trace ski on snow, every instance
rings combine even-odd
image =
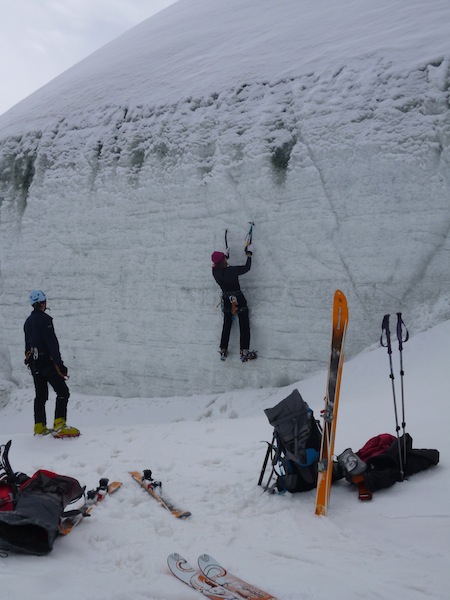
[[[151,470],[145,470],[141,473],[140,471],[133,471],[129,473],[135,481],[158,502],[167,510],[177,518],[187,518],[192,514],[188,511],[185,511],[178,508],[169,500],[161,494],[162,483],[153,479]]]
[[[223,587],[235,593],[240,597],[247,599],[270,600],[276,600],[275,597],[259,589],[229,572],[212,557],[207,554],[202,554],[198,559],[199,568],[206,577]]]
[[[93,509],[99,502],[103,501],[106,496],[112,494],[122,486],[121,482],[116,481],[109,483],[109,479],[103,478],[100,480],[97,488],[87,492],[85,503],[78,509],[71,510],[64,513],[61,517],[59,528],[59,533],[62,535],[67,535],[80,523],[82,519],[89,516]]]
[[[323,415],[323,431],[320,455],[318,466],[318,475],[315,514],[320,515],[326,515],[332,482],[333,458],[341,378],[344,359],[344,344],[348,321],[348,309],[346,297],[340,290],[336,290],[334,297],[332,319],[332,335],[330,357],[327,385]]]
[[[179,579],[211,600],[276,600],[275,597],[261,590],[230,573],[215,560],[210,556],[206,554],[201,555],[198,559],[199,570],[193,567],[180,555],[175,553],[168,556],[168,566],[172,573]]]

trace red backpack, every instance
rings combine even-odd
[[[59,527],[60,519],[67,505],[83,496],[84,490],[76,479],[44,470],[38,470],[31,478],[22,473],[14,473],[9,463],[8,456],[11,440],[7,444],[0,446],[0,549],[39,555],[46,554],[52,550],[54,542],[59,533]]]
[[[13,504],[14,490],[13,486],[9,484],[6,480],[0,480],[0,511],[9,511],[13,510]]]

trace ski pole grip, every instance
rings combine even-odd
[[[397,313],[397,336],[399,344],[399,351],[401,352],[403,348],[403,343],[407,342],[409,338],[409,333],[402,319],[402,313],[398,312],[400,313]]]
[[[382,347],[386,347],[389,355],[390,354],[392,353],[390,333],[389,323],[390,315],[386,314],[383,319],[382,324],[382,333],[380,339],[380,343]],[[386,343],[383,343],[383,334],[385,334],[386,338]]]

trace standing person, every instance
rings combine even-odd
[[[75,437],[81,434],[77,428],[67,426],[66,422],[67,414],[67,406],[70,394],[65,380],[68,376],[68,371],[61,358],[58,340],[53,327],[53,319],[45,313],[47,306],[47,300],[43,291],[35,290],[30,293],[30,301],[33,311],[24,323],[25,345],[25,362],[30,368],[33,378],[36,396],[34,402],[34,435],[46,435],[51,433],[57,437]],[[53,429],[48,429],[45,406],[48,399],[48,383],[52,386],[56,394],[56,402]]]
[[[239,280],[239,276],[244,274],[250,271],[252,258],[253,246],[250,244],[246,246],[245,252],[247,257],[246,265],[238,266],[228,266],[228,248],[225,253],[217,251],[213,252],[211,258],[213,263],[212,272],[214,278],[222,290],[223,319],[223,326],[219,351],[221,360],[225,360],[228,354],[228,347],[233,317],[236,313],[239,319],[240,339],[240,358],[243,363],[257,358],[257,352],[249,350],[250,342],[250,334],[249,311],[246,299],[240,288]]]

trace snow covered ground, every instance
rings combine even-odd
[[[262,410],[275,405],[296,386],[318,416],[321,409],[326,379],[325,371],[287,388],[248,389],[221,394],[157,399],[129,399],[73,394],[69,406],[69,421],[82,429],[82,436],[74,441],[32,437],[32,389],[13,389],[11,402],[0,411],[0,444],[12,439],[10,458],[13,468],[31,474],[40,467],[78,478],[80,482],[94,488],[101,476],[123,481],[124,487],[106,501],[68,537],[57,539],[52,553],[45,557],[13,555],[0,559],[2,598],[48,600],[94,598],[101,600],[145,599],[150,600],[185,600],[201,597],[169,574],[165,557],[176,550],[194,564],[199,554],[208,552],[238,575],[263,588],[281,600],[358,600],[363,596],[368,600],[447,600],[450,526],[449,491],[448,384],[446,374],[450,349],[450,320],[410,339],[404,346],[406,422],[416,448],[437,448],[441,453],[441,464],[375,495],[371,503],[359,503],[356,491],[343,480],[333,487],[328,517],[314,515],[315,492],[283,496],[262,494],[257,482],[265,451],[262,441],[271,439],[272,430]],[[387,352],[375,342],[372,348],[344,364],[336,448],[338,453],[350,446],[356,451],[371,437],[383,432],[396,433]],[[129,477],[129,470],[151,468],[155,478],[163,480],[165,493],[193,515],[187,521],[178,521],[146,495]],[[398,354],[394,340],[394,369],[399,400]],[[326,358],[329,348],[320,348]],[[53,399],[49,401],[49,411],[53,410]]]

